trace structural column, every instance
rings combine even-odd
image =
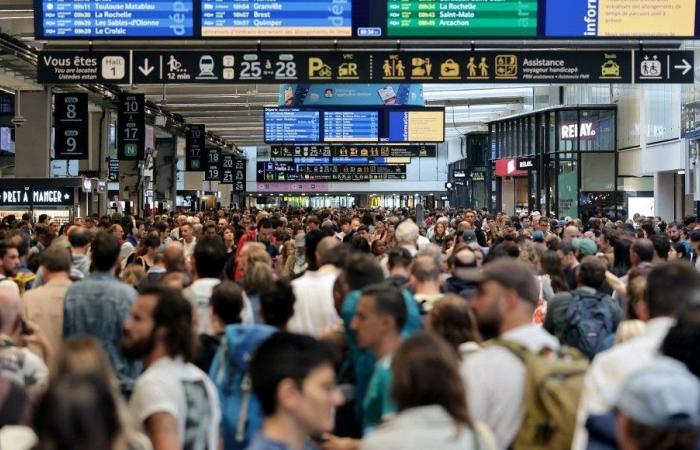
[[[50,176],[50,158],[52,119],[52,100],[50,88],[42,91],[21,92],[19,101],[20,113],[27,121],[15,130],[15,140],[16,153],[15,160],[15,176],[19,178],[24,177],[42,177],[46,178]]]

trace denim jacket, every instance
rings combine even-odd
[[[120,349],[122,338],[122,326],[129,314],[132,305],[136,298],[136,291],[131,287],[121,282],[114,276],[107,272],[94,272],[83,281],[75,283],[67,290],[64,305],[63,339],[78,335],[90,335],[99,339],[112,364],[123,392],[130,392],[134,382],[140,371],[142,365],[128,362],[121,353]]]

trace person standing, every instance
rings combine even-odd
[[[69,286],[64,302],[63,339],[76,335],[91,335],[98,338],[106,351],[114,368],[120,383],[120,388],[125,392],[130,392],[135,378],[139,371],[140,367],[127,361],[119,351],[122,338],[122,326],[136,297],[136,293],[133,288],[119,281],[115,274],[118,265],[121,246],[115,236],[107,232],[99,232],[91,244],[91,254],[94,271],[86,280]]]
[[[51,246],[40,255],[43,274],[44,284],[37,288],[27,291],[22,298],[22,314],[24,318],[37,324],[43,331],[52,347],[57,350],[62,345],[62,338],[64,298],[71,284],[70,273],[72,263],[70,253],[67,249],[56,246]],[[38,356],[44,356],[38,347],[29,346]]]
[[[217,450],[218,446],[221,415],[216,390],[207,375],[190,362],[194,356],[195,346],[195,332],[192,306],[179,291],[165,287],[152,285],[143,288],[133,306],[129,317],[124,323],[123,353],[129,359],[142,361],[146,369],[136,382],[129,406],[131,416],[136,426],[143,429],[152,442],[154,450],[185,449]]]
[[[19,286],[13,281],[10,278],[15,276],[18,272],[20,263],[19,252],[16,246],[7,240],[2,240],[0,243],[0,287],[5,287],[15,292],[19,297],[20,293]]]
[[[539,298],[539,289],[530,267],[524,263],[508,258],[501,258],[486,265],[480,275],[478,292],[470,301],[480,332],[485,339],[497,338],[514,342],[537,354],[544,349],[556,351],[560,348],[558,340],[541,327],[532,323],[532,315]],[[498,448],[504,450],[513,443],[523,422],[523,415],[526,369],[523,361],[502,345],[494,345],[471,354],[462,362],[461,373],[467,389],[467,398],[470,411],[474,418],[487,424],[494,434]]]

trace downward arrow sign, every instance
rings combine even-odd
[[[686,60],[687,59],[682,59],[683,65],[675,65],[674,68],[677,69],[684,69],[682,73],[682,75],[684,75],[693,68],[692,67]]]
[[[153,71],[155,68],[154,66],[150,66],[148,58],[145,58],[142,66],[138,66],[139,71],[145,76],[149,76]]]

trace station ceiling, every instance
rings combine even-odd
[[[262,144],[263,125],[262,114],[264,107],[278,105],[279,85],[201,85],[135,86],[128,87],[128,91],[144,93],[150,101],[160,106],[163,110],[181,115],[189,123],[205,123],[207,128],[230,144],[245,146]],[[484,129],[483,122],[522,111],[532,104],[533,86],[523,85],[435,85],[425,84],[424,93],[428,105],[446,107],[446,138],[462,135],[467,132]],[[32,0],[0,0],[0,31],[37,49],[43,48],[48,44],[35,41],[33,35],[33,11]],[[0,87],[10,91],[41,89],[35,82],[36,71],[29,58],[5,48],[5,53],[0,55]],[[218,41],[214,42],[186,41],[174,43],[162,42],[133,41],[127,45],[132,48],[149,48],[171,46],[210,48],[220,47],[255,48],[257,41]],[[346,48],[387,48],[387,43],[353,41],[341,44]],[[330,41],[294,41],[294,48],[306,48],[331,47],[335,44]],[[51,48],[86,48],[87,42],[51,42]],[[94,42],[94,48],[124,48],[124,42]],[[469,43],[447,42],[430,42],[430,47],[459,46],[468,47]],[[527,46],[525,42],[499,43],[493,45]],[[266,45],[281,47],[289,44],[280,41]],[[415,42],[415,46],[425,46],[428,44]],[[411,41],[401,45],[411,46]]]

